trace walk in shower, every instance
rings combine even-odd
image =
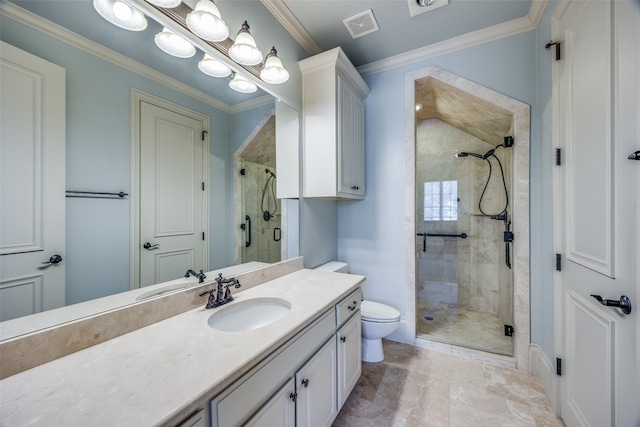
[[[281,201],[276,198],[276,182],[277,178],[275,144],[275,116],[271,112],[261,122],[243,144],[236,153],[234,162],[236,175],[234,189],[235,213],[239,218],[240,225],[236,233],[236,263],[244,263],[252,261],[271,263],[280,261],[283,232]]]
[[[438,346],[456,346],[514,357],[514,284],[515,258],[513,226],[518,221],[514,216],[514,150],[519,141],[528,144],[516,127],[516,116],[512,110],[473,93],[480,87],[436,68],[414,81],[415,121],[412,152],[415,169],[413,173],[415,199],[413,221],[415,250],[409,267],[414,269],[414,281],[415,333],[417,338]],[[480,93],[485,96],[489,90],[481,88]]]

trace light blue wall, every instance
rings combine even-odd
[[[414,241],[405,241],[405,217],[412,214],[405,211],[405,76],[407,72],[431,66],[436,66],[532,106],[532,129],[531,140],[533,164],[537,164],[539,155],[538,138],[536,78],[536,31],[524,33],[437,57],[399,68],[364,77],[372,92],[366,100],[366,172],[367,192],[365,201],[338,202],[338,260],[350,262],[350,272],[367,275],[367,280],[364,286],[365,298],[387,302],[405,314],[405,246],[414,245]],[[540,307],[536,306],[531,314],[536,320],[536,329],[539,329]],[[540,282],[532,283],[532,292],[540,293]],[[538,193],[538,183],[532,183],[533,193]],[[532,236],[540,230],[532,229]],[[536,250],[535,257],[541,257]]]
[[[230,240],[225,236],[231,232],[232,219],[226,210],[218,209],[221,202],[226,206],[232,205],[232,188],[227,181],[231,172],[230,115],[181,93],[33,30],[2,16],[0,23],[2,40],[56,64],[66,69],[66,122],[67,140],[66,149],[67,189],[98,191],[129,191],[129,90],[133,87],[203,113],[211,118],[211,267],[228,266],[233,261],[232,248],[215,243]],[[67,305],[129,289],[129,200],[67,198],[67,245],[66,249]]]

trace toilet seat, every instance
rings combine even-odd
[[[375,323],[392,323],[400,321],[400,312],[394,308],[380,303],[364,300],[361,304],[361,317],[363,321]]]

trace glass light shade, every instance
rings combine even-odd
[[[242,65],[246,65],[251,66],[259,64],[262,60],[262,54],[257,47],[254,39],[249,32],[249,26],[246,20],[237,35],[236,40],[229,50],[229,56],[236,62]]]
[[[230,81],[229,86],[234,90],[238,92],[245,93],[252,93],[257,91],[257,86],[253,83],[238,74],[235,74],[234,78]]]
[[[260,72],[260,77],[264,82],[272,84],[280,84],[286,82],[289,78],[289,73],[284,67],[281,60],[278,58],[276,49],[273,46],[266,58],[263,67]]]
[[[189,29],[195,34],[201,38],[209,41],[218,42],[226,40],[229,34],[228,27],[222,19],[218,8],[211,0],[199,0],[194,10],[187,15],[186,22]]]
[[[154,39],[157,46],[166,53],[173,56],[181,58],[187,58],[191,57],[195,54],[196,50],[194,46],[186,40],[165,27],[164,27],[162,32],[156,34]]]
[[[145,0],[148,2],[157,6],[165,8],[173,8],[178,6],[181,2],[181,0]]]
[[[145,16],[139,11],[126,3],[119,0],[93,0],[94,9],[106,20],[115,25],[126,30],[133,31],[144,31],[147,27],[147,21]]]
[[[204,73],[211,76],[221,78],[231,75],[232,71],[228,66],[207,54],[205,54],[203,58],[198,65],[199,69]]]

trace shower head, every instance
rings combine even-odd
[[[265,173],[271,174],[271,175],[275,180],[276,176],[273,172],[268,169],[265,169]]]

